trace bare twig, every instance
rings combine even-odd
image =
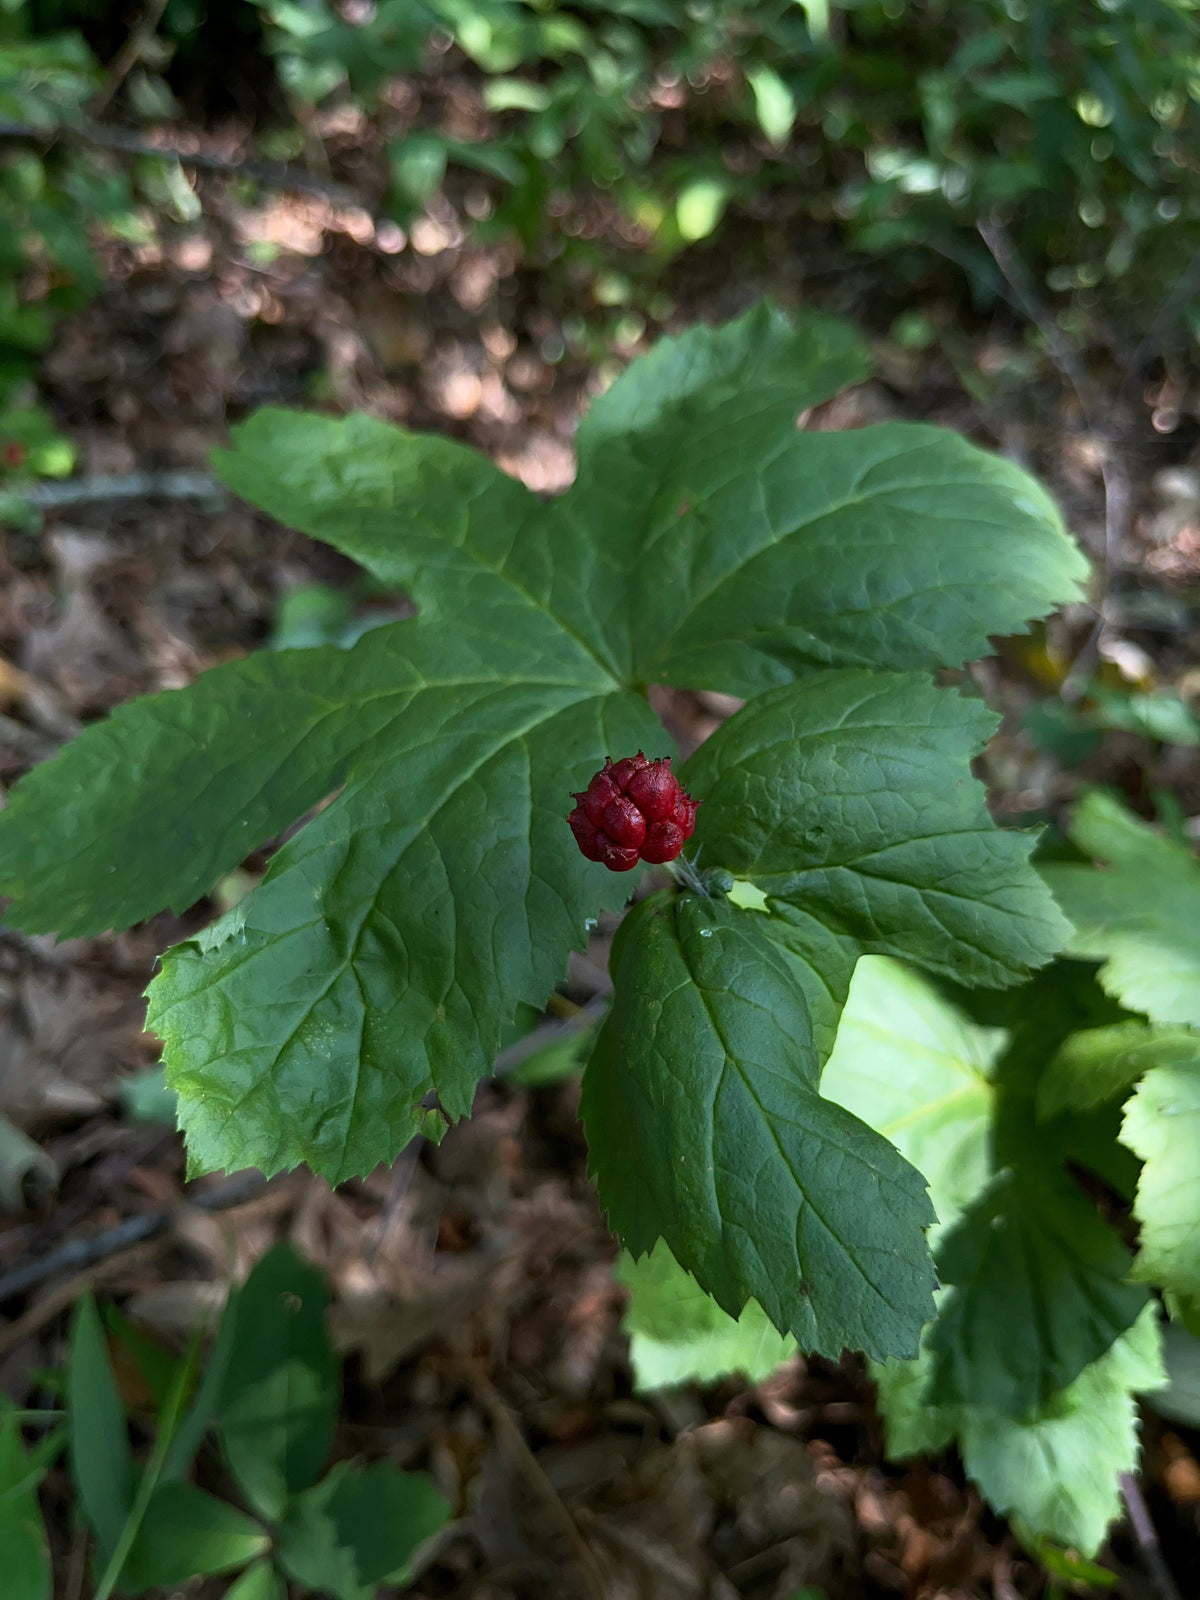
[[[1180,1593],[1166,1564],[1154,1525],[1137,1481],[1131,1473],[1121,1473],[1120,1478],[1120,1489],[1132,1529],[1148,1574],[1162,1600],[1181,1600]]]
[[[535,1456],[508,1407],[478,1361],[467,1359],[462,1364],[472,1389],[490,1417],[495,1433],[512,1455],[531,1488],[569,1539],[588,1591],[594,1600],[606,1600],[606,1586],[592,1551],[570,1512]]]
[[[147,0],[146,9],[109,65],[105,83],[94,97],[90,109],[93,115],[98,115],[106,108],[129,73],[141,58],[154,35],[165,11],[167,0]]]
[[[0,1279],[0,1303],[15,1297],[60,1272],[73,1268],[91,1269],[97,1264],[128,1251],[171,1230],[179,1217],[190,1208],[215,1211],[240,1205],[257,1195],[266,1182],[257,1171],[245,1171],[233,1175],[212,1189],[186,1197],[181,1206],[166,1207],[130,1218],[98,1235],[82,1239],[70,1239],[41,1257],[13,1270]]]
[[[1159,352],[1160,342],[1180,311],[1200,282],[1200,249],[1196,249],[1186,267],[1172,288],[1162,300],[1146,332],[1130,356],[1113,404],[1116,410],[1128,398],[1133,386],[1147,362]]]
[[[208,473],[183,471],[148,471],[123,474],[90,475],[59,481],[41,481],[14,493],[38,510],[49,510],[92,503],[150,498],[205,501],[225,497],[226,492],[218,480]]]
[[[0,120],[0,139],[29,140],[43,145],[60,138],[138,157],[173,157],[183,165],[202,170],[227,173],[250,178],[272,188],[317,194],[337,204],[362,206],[361,198],[344,186],[283,163],[246,159],[227,158],[184,149],[164,143],[149,143],[136,134],[87,121],[64,123],[48,128],[21,121]]]
[[[1003,228],[994,221],[980,220],[976,228],[1011,291],[1014,303],[1041,332],[1049,357],[1076,395],[1087,431],[1101,445],[1100,464],[1105,510],[1105,537],[1100,593],[1095,603],[1095,622],[1061,686],[1060,697],[1069,702],[1080,698],[1095,668],[1108,618],[1109,588],[1129,527],[1131,496],[1129,481],[1109,428],[1101,423],[1102,407],[1094,384],[1074,351],[1042,304],[1034,286]]]
[[[530,1057],[545,1047],[591,1028],[605,1014],[609,1001],[608,992],[595,995],[568,1017],[548,1019],[508,1047],[497,1056],[493,1068],[493,1076],[500,1077],[512,1071]]]
[[[91,1266],[52,1288],[45,1296],[15,1320],[0,1328],[0,1360],[72,1304],[78,1297],[121,1268],[150,1260],[168,1243],[165,1238],[151,1240],[140,1240],[121,1249],[104,1260]]]

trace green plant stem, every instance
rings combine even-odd
[[[142,1524],[151,1499],[157,1487],[191,1382],[198,1357],[203,1328],[198,1326],[180,1363],[161,1412],[153,1451],[141,1478],[133,1504],[95,1592],[94,1600],[110,1600]]]

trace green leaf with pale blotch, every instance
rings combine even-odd
[[[334,1467],[322,1482],[294,1499],[280,1532],[278,1561],[291,1577],[312,1590],[344,1600],[373,1600],[378,1582],[405,1583],[404,1568],[420,1544],[433,1535],[450,1517],[450,1507],[424,1474],[402,1472],[387,1461],[360,1471],[343,1462]]]
[[[214,1415],[226,1460],[235,1479],[251,1504],[266,1518],[282,1516],[290,1497],[313,1484],[330,1450],[340,1391],[339,1365],[324,1325],[329,1292],[321,1276],[285,1245],[278,1245],[259,1262],[225,1315],[233,1319]]]
[[[965,1469],[997,1513],[1019,1517],[1036,1531],[1090,1556],[1100,1548],[1110,1523],[1121,1515],[1120,1474],[1136,1472],[1140,1450],[1136,1395],[1158,1388],[1165,1380],[1157,1307],[1149,1303],[1126,1332],[1066,1388],[1020,1420],[969,1409],[961,1422],[960,1443]]]
[[[916,973],[887,957],[867,956],[855,969],[833,1052],[822,1074],[820,1091],[887,1137],[926,1179],[940,1225],[952,1222],[986,1185],[991,1175],[989,1148],[993,1095],[990,1072],[1007,1037],[1004,1030],[977,1026]]]
[[[1186,1028],[1155,1025],[1133,1020],[1083,1030],[1069,1035],[1052,1057],[1037,1085],[1038,1118],[1046,1120],[1061,1112],[1091,1110],[1118,1098],[1152,1067],[1173,1064],[1183,1065],[1200,1061],[1200,1034]]]
[[[1075,844],[1104,867],[1048,862],[1040,870],[1075,929],[1069,948],[1072,954],[1104,962],[1098,977],[1106,990],[1127,1006],[1160,1023],[1200,1026],[1200,863],[1184,845],[1160,835],[1133,816],[1113,797],[1094,791],[1077,806],[1068,832]]]
[[[629,1339],[635,1387],[642,1392],[691,1382],[705,1384],[735,1372],[751,1383],[763,1380],[796,1349],[794,1340],[777,1332],[759,1305],[750,1299],[738,1319],[728,1315],[675,1260],[661,1239],[640,1262],[623,1253],[614,1272],[631,1296],[622,1322]]]
[[[988,729],[981,716],[912,676],[986,651],[989,639],[1076,595],[1084,564],[1045,494],[1018,468],[937,429],[889,424],[843,436],[797,430],[796,415],[864,374],[863,350],[845,327],[808,317],[793,325],[764,305],[719,330],[694,329],[630,368],[579,427],[579,475],[568,493],[546,503],[465,447],[372,422],[265,410],[242,426],[217,465],[226,482],[268,511],[328,542],[416,600],[419,616],[374,630],[353,649],[278,652],[217,668],[190,688],[137,701],[95,726],[16,788],[0,823],[0,886],[20,927],[84,934],[189,904],[254,850],[310,819],[275,855],[265,879],[225,920],[169,953],[151,990],[150,1023],[161,1035],[194,1170],[255,1165],[269,1172],[304,1160],[336,1181],[390,1160],[414,1134],[464,1114],[518,1006],[541,1006],[601,908],[616,909],[635,885],[582,860],[563,819],[570,799],[607,755],[671,748],[641,691],[653,680],[748,694],[820,668],[851,668],[868,700],[871,668],[890,672],[873,712],[905,716],[887,760],[861,720],[845,751],[862,750],[841,820],[857,825],[872,761],[889,844],[853,865],[812,858],[772,869],[772,941],[811,1013],[812,1040],[826,1054],[855,958],[875,947],[983,981],[1006,982],[1049,953],[1057,928],[1023,868],[1027,841],[986,828],[965,763]],[[855,722],[843,675],[826,682],[840,718]],[[890,806],[884,790],[894,779],[906,799]],[[927,822],[900,813],[930,804]]]
[[[941,1450],[957,1439],[967,1474],[999,1514],[1019,1517],[1031,1531],[1090,1555],[1098,1549],[1112,1520],[1120,1514],[1119,1474],[1136,1471],[1139,1451],[1136,1395],[1157,1389],[1165,1380],[1157,1308],[1147,1304],[1131,1327],[1068,1385],[1016,1418],[978,1406],[933,1405],[927,1397],[932,1361],[927,1342],[917,1363],[890,1362],[875,1370],[891,1458]]]
[[[1133,1324],[1146,1301],[1145,1290],[1128,1282],[1131,1257],[1113,1230],[1058,1166],[1054,1152],[1034,1149],[1022,1169],[1004,1168],[938,1245],[937,1264],[940,1282],[953,1288],[940,1303],[938,1318],[928,1338],[936,1361],[928,1394],[937,1405],[966,1405],[1017,1418],[1067,1386]]]
[[[582,1108],[593,1175],[614,1228],[636,1258],[663,1238],[674,1255],[734,1318],[753,1297],[781,1332],[793,1332],[802,1348],[838,1357],[845,1347],[880,1355],[915,1353],[921,1326],[932,1313],[933,1274],[923,1231],[934,1219],[922,1179],[885,1139],[818,1093],[818,1056],[794,957],[767,934],[763,915],[697,896],[657,895],[641,902],[624,922],[614,954],[615,999],[584,1076]]]
[[[1126,1106],[1121,1138],[1144,1162],[1133,1209],[1141,1227],[1139,1251],[1134,1266],[1134,1277],[1184,1297],[1200,1296],[1200,1041],[1197,1037],[1191,1059],[1154,1067],[1148,1072]]]

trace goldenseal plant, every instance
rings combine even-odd
[[[216,463],[227,486],[282,521],[329,543],[417,602],[417,616],[368,631],[354,647],[265,652],[209,670],[192,685],[124,705],[18,784],[0,821],[0,885],[17,928],[80,937],[192,905],[253,849],[293,828],[258,888],[203,933],[167,951],[149,991],[148,1024],[161,1038],[193,1172],[254,1166],[270,1173],[304,1162],[334,1183],[394,1159],[409,1141],[465,1116],[519,1005],[543,1006],[600,910],[620,911],[648,867],[617,874],[582,853],[565,816],[607,758],[672,748],[646,697],[650,683],[723,691],[747,702],[677,773],[696,810],[687,852],[705,865],[638,899],[613,944],[614,999],[584,1075],[583,1114],[598,1194],[626,1248],[640,1257],[659,1241],[731,1315],[751,1298],[807,1351],[913,1357],[934,1308],[927,1181],[890,1140],[819,1089],[858,958],[890,955],[964,986],[1011,986],[1056,954],[1069,929],[1029,860],[1033,836],[994,827],[969,765],[997,722],[980,702],[933,682],[1080,591],[1086,565],[1045,492],[1020,468],[934,426],[890,423],[843,433],[802,431],[797,416],[867,374],[865,350],[844,325],[758,306],[728,325],[664,340],[593,403],[578,432],[578,475],[567,493],[545,502],[466,447],[357,416],[336,419],[268,408],[242,425]]]

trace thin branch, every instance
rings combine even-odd
[[[0,120],[0,139],[23,139],[45,144],[61,137],[103,149],[139,157],[176,158],[183,166],[247,177],[272,188],[317,194],[335,203],[362,207],[361,198],[344,186],[282,163],[247,159],[225,158],[163,144],[152,144],[135,134],[88,121],[62,123],[50,128],[16,120]]]
[[[1197,249],[1175,284],[1161,302],[1145,334],[1139,342],[1129,360],[1113,404],[1115,411],[1128,398],[1133,386],[1148,360],[1159,353],[1160,343],[1182,308],[1189,300],[1200,281],[1200,249]]]
[[[467,1358],[461,1364],[472,1390],[490,1417],[494,1432],[507,1447],[530,1487],[569,1539],[591,1600],[605,1600],[608,1591],[592,1550],[569,1510],[530,1447],[509,1408],[478,1360]]]
[[[168,1243],[164,1237],[134,1244],[53,1287],[46,1296],[13,1321],[0,1327],[0,1361],[57,1315],[68,1308],[87,1290],[94,1287],[119,1268],[151,1260]]]
[[[512,1071],[530,1057],[542,1049],[592,1027],[602,1018],[609,1004],[609,993],[603,992],[594,995],[569,1017],[551,1019],[540,1024],[504,1050],[497,1056],[492,1070],[495,1077],[500,1077]]]
[[[93,99],[90,108],[93,115],[98,115],[108,106],[129,73],[142,57],[155,34],[166,8],[167,0],[148,0],[145,11],[109,65],[105,83]]]
[[[1062,685],[1059,695],[1068,703],[1080,698],[1097,665],[1101,643],[1108,623],[1109,588],[1129,529],[1131,494],[1129,480],[1109,429],[1100,422],[1102,407],[1095,386],[1068,341],[1064,339],[1052,316],[1041,304],[1037,291],[1003,228],[992,220],[980,220],[975,226],[1011,291],[1016,304],[1039,330],[1055,366],[1076,395],[1087,431],[1101,444],[1100,469],[1103,489],[1105,533],[1100,592],[1095,605],[1095,620]]]
[[[92,475],[58,481],[41,481],[11,493],[40,510],[50,510],[93,503],[151,498],[208,501],[225,498],[226,491],[216,478],[205,472],[164,470],[107,475]]]
[[[71,1239],[44,1255],[0,1277],[0,1303],[11,1299],[64,1270],[88,1268],[168,1232],[189,1208],[217,1211],[243,1204],[256,1197],[266,1182],[258,1172],[252,1170],[235,1174],[211,1189],[186,1197],[182,1205],[162,1208],[133,1217],[91,1238]]]
[[[1153,1522],[1136,1478],[1131,1473],[1121,1473],[1120,1478],[1120,1489],[1132,1529],[1148,1574],[1162,1600],[1181,1600],[1180,1593],[1166,1564]]]

